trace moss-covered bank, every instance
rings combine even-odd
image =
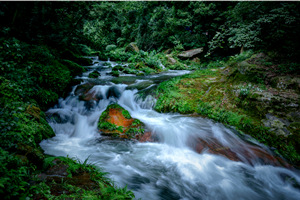
[[[131,199],[135,196],[125,188],[119,188],[115,187],[112,181],[108,179],[102,171],[86,163],[80,163],[69,158],[53,157],[45,155],[39,144],[44,139],[50,138],[54,136],[54,132],[47,122],[46,117],[43,111],[56,103],[59,97],[67,95],[70,90],[70,86],[74,84],[74,76],[82,73],[85,69],[80,65],[89,65],[90,61],[73,53],[71,50],[57,50],[41,45],[30,45],[13,38],[5,39],[1,38],[0,50],[0,126],[1,131],[0,140],[0,199]]]
[[[188,114],[192,113],[198,115],[204,116],[234,127],[243,132],[250,135],[259,141],[271,147],[275,152],[280,154],[293,164],[300,166],[300,161],[299,148],[300,144],[299,121],[299,77],[293,68],[297,68],[295,63],[282,65],[262,53],[254,55],[247,53],[232,57],[226,62],[217,62],[211,63],[206,66],[218,66],[195,71],[191,74],[178,77],[162,83],[158,87],[156,92],[157,100],[155,109],[160,112],[176,112]]]

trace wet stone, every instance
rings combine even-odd
[[[144,134],[143,123],[141,122],[137,119],[132,118],[128,111],[124,109],[124,108],[117,104],[110,104],[106,109],[101,115],[98,122],[98,128],[102,135],[120,138],[131,139],[139,138],[140,136]]]

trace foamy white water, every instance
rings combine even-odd
[[[152,109],[155,101],[150,95],[143,100],[136,97],[137,90],[127,90],[125,84],[114,84],[110,82],[106,84],[96,85],[89,91],[98,96],[100,100],[94,101],[87,107],[86,102],[79,100],[78,96],[71,95],[65,99],[61,99],[58,105],[48,111],[49,123],[57,135],[53,138],[42,141],[41,146],[47,154],[58,156],[65,156],[74,157],[82,161],[88,158],[89,163],[95,164],[110,173],[110,177],[115,181],[117,185],[122,187],[126,185],[134,192],[137,198],[148,200],[180,199],[184,200],[191,199],[239,199],[273,199],[282,199],[295,200],[300,198],[300,177],[298,171],[264,164],[258,160],[250,165],[245,162],[232,161],[222,155],[215,155],[205,151],[198,153],[189,145],[197,138],[205,140],[216,140],[225,147],[230,149],[242,158],[243,155],[238,153],[241,148],[247,148],[248,144],[238,137],[233,130],[227,128],[220,124],[207,119],[185,116],[178,114],[166,114],[158,113]],[[158,141],[154,143],[150,142],[142,143],[120,140],[103,140],[97,129],[97,122],[101,114],[111,102],[116,102],[128,110],[132,116],[144,122],[147,130],[152,132]],[[160,76],[176,76],[176,71],[171,71]],[[97,69],[102,73],[101,62]],[[179,71],[178,75],[188,73]],[[148,79],[159,77],[158,74]],[[109,81],[113,78],[106,75]],[[90,81],[87,77],[83,81]],[[133,81],[133,85],[139,81]]]

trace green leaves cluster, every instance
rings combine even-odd
[[[278,52],[283,55],[292,58],[299,54],[298,40],[296,35],[300,34],[298,27],[300,18],[299,11],[299,3],[283,3],[275,2],[271,3],[267,2],[239,2],[232,8],[227,10],[224,15],[227,19],[225,23],[220,25],[213,38],[209,43],[209,50],[208,54],[220,51],[217,49],[222,48],[228,51],[228,48],[234,49],[238,48],[255,49],[261,49]]]

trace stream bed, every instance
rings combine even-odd
[[[150,95],[141,99],[138,94],[141,90],[150,90],[162,81],[177,76],[189,73],[189,71],[170,71],[159,74],[140,77],[131,75],[122,75],[118,77],[109,76],[112,68],[105,66],[105,62],[94,59],[94,65],[89,67],[89,71],[77,78],[82,81],[80,85],[74,86],[73,90],[67,98],[59,100],[58,104],[47,111],[48,121],[56,134],[53,138],[42,141],[40,145],[44,149],[46,154],[57,156],[67,156],[75,158],[81,161],[88,159],[88,163],[95,165],[110,173],[109,177],[114,180],[117,186],[122,187],[126,186],[133,191],[136,197],[144,200],[209,199],[247,199],[251,200],[268,199],[282,199],[293,200],[300,199],[300,176],[297,170],[269,164],[263,160],[256,157],[251,148],[258,147],[270,152],[267,148],[260,144],[251,144],[238,137],[234,129],[227,128],[223,125],[207,119],[178,114],[160,113],[153,110],[155,99]],[[137,118],[145,124],[147,130],[155,136],[156,142],[138,142],[126,140],[109,140],[102,136],[97,129],[97,123],[100,116],[108,105],[116,102],[128,110],[132,117]],[[195,149],[198,140],[217,143],[232,153],[238,160],[230,159],[225,156],[212,153],[206,148],[199,153]],[[91,86],[87,93],[92,97],[88,100],[82,98],[78,88],[88,84]],[[95,79],[88,78],[88,74],[96,69],[102,75]],[[108,62],[114,67],[116,63]]]

